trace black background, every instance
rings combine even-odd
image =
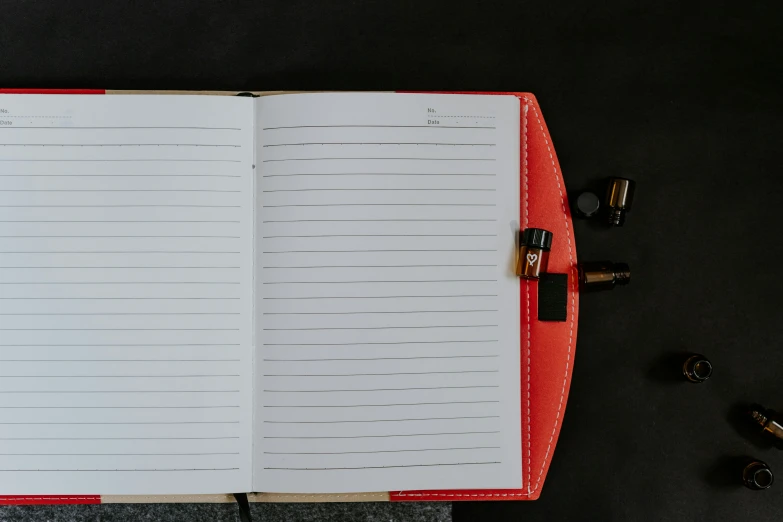
[[[575,223],[579,258],[627,261],[634,271],[631,286],[582,297],[575,371],[561,437],[541,498],[538,502],[456,503],[454,520],[643,520],[655,521],[776,519],[783,516],[783,452],[757,445],[734,417],[744,402],[758,401],[783,410],[783,281],[779,266],[783,253],[780,226],[783,179],[780,164],[783,129],[783,20],[778,2],[700,2],[653,0],[467,2],[398,0],[338,2],[256,1],[97,2],[3,0],[0,6],[0,84],[4,87],[88,87],[122,89],[329,90],[418,89],[531,91],[539,98],[570,191],[583,189],[609,175],[629,176],[638,182],[635,205],[624,228],[608,230],[591,222]],[[768,491],[752,492],[737,485],[736,457],[757,455],[779,471],[779,482]],[[676,379],[681,352],[700,351],[712,359],[716,373],[708,383],[693,386]]]

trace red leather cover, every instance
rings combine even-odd
[[[554,233],[554,239],[549,259],[548,272],[569,274],[567,322],[542,322],[537,320],[537,282],[524,280],[521,284],[522,409],[523,481],[521,489],[494,490],[440,490],[391,492],[391,501],[478,500],[534,500],[538,498],[549,467],[560,429],[571,380],[578,319],[578,292],[576,266],[576,247],[565,186],[549,133],[535,97],[528,93],[461,93],[466,94],[514,94],[521,101],[521,192],[520,221],[522,228],[533,227],[546,229]]]

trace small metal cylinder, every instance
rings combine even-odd
[[[687,358],[683,364],[683,374],[690,382],[697,383],[701,383],[707,380],[712,375],[713,367],[709,360],[701,354],[693,354]]]
[[[744,468],[742,474],[742,480],[744,485],[750,489],[757,490],[762,490],[771,487],[774,481],[774,476],[770,468],[765,462],[759,461],[753,461]]]
[[[610,225],[617,226],[623,226],[627,214],[631,209],[635,187],[635,181],[624,178],[610,178],[607,190],[605,205],[607,210],[608,221]]]
[[[535,228],[527,228],[521,235],[519,253],[516,270],[517,276],[528,279],[538,279],[541,273],[546,273],[548,264],[548,260],[552,242],[553,234],[547,230]]]
[[[628,265],[624,263],[614,263],[610,261],[598,261],[596,262],[587,262],[579,263],[578,268],[580,291],[612,290],[617,285],[625,285],[629,284],[631,275],[630,269]]]
[[[766,409],[759,405],[752,405],[750,415],[754,422],[761,426],[764,433],[778,449],[783,449],[783,415],[773,410]]]

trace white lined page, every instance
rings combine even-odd
[[[281,492],[342,492],[436,488],[509,488],[521,486],[520,375],[519,366],[519,284],[509,269],[513,258],[514,230],[519,214],[519,104],[515,97],[378,94],[279,95],[258,100],[258,160],[262,177],[257,186],[257,271],[258,335],[254,489]]]
[[[0,95],[0,418],[0,491],[6,494],[163,494],[244,491],[250,488],[252,411],[253,101],[238,98],[159,96],[74,96]]]

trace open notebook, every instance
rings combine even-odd
[[[300,493],[462,488],[520,488],[522,484],[520,373],[520,286],[512,271],[520,210],[520,101],[514,96],[339,93],[258,97],[0,95],[0,491],[5,494],[169,494],[256,491]]]

